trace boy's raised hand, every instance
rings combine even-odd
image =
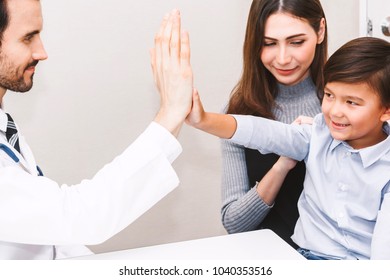
[[[204,120],[205,116],[205,112],[197,90],[195,89],[193,90],[192,101],[192,106],[191,111],[189,114],[186,119],[186,123],[191,126],[196,127],[201,124],[202,120]]]

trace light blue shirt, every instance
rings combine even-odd
[[[298,202],[300,217],[296,225],[292,240],[301,247],[310,250],[315,254],[336,259],[390,259],[390,137],[375,145],[359,150],[355,150],[345,142],[333,139],[325,122],[323,115],[319,114],[314,119],[313,125],[290,125],[262,118],[249,116],[233,115],[237,122],[237,129],[231,141],[249,148],[257,149],[262,153],[274,153],[298,160],[304,160],[307,167],[303,191]],[[390,132],[389,124],[385,123],[384,130],[389,136]]]

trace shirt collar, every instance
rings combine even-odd
[[[0,110],[0,131],[1,131],[5,132],[7,128],[8,118],[6,114],[2,109],[1,107]]]
[[[340,140],[333,139],[330,146],[330,150],[332,151],[338,146],[344,142],[342,141],[338,141]]]
[[[389,137],[390,132],[390,128],[389,123],[385,122],[383,129],[384,131],[388,136],[385,140],[375,145],[362,149],[360,152],[364,168],[366,168],[383,158],[384,159],[390,160],[390,135]]]
[[[390,152],[389,154],[390,148],[390,126],[388,122],[385,122],[383,128],[384,132],[389,136],[385,140],[375,145],[365,148],[358,150],[354,149],[345,142],[333,139],[329,149],[333,150],[341,144],[348,150],[355,153],[359,153],[363,163],[363,167],[366,168],[370,166],[382,158],[388,158],[390,161]]]

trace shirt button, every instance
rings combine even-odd
[[[338,186],[339,186],[339,190],[344,191],[346,191],[348,188],[348,186],[342,183],[339,183]]]

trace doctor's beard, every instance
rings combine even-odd
[[[32,88],[33,84],[33,79],[34,73],[31,74],[31,77],[27,77],[28,81],[25,81],[24,74],[27,68],[31,66],[35,66],[39,61],[34,61],[25,67],[21,68],[22,67],[16,67],[4,56],[0,54],[0,86],[8,90],[16,92],[27,92]],[[23,71],[20,70],[23,69]]]

